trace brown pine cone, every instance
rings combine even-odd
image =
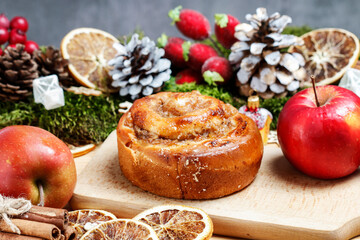
[[[58,77],[60,86],[66,89],[72,86],[81,86],[70,76],[68,69],[69,60],[63,58],[60,51],[52,46],[48,46],[45,51],[39,50],[35,51],[33,55],[38,65],[38,70],[41,76],[47,76],[55,73]]]
[[[38,66],[36,62],[31,55],[24,50],[25,46],[21,44],[17,44],[15,48],[8,47],[4,51],[3,56],[0,56],[0,101],[16,101],[21,100],[32,94],[33,90],[32,85],[34,79],[40,77],[37,70]]]

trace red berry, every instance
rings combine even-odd
[[[36,42],[29,40],[25,42],[25,51],[29,53],[30,54],[32,54],[34,50],[38,50],[39,48],[38,44]]]
[[[169,38],[167,43],[164,48],[165,52],[164,57],[170,60],[171,62],[171,66],[174,66],[175,68],[182,69],[186,67],[186,63],[184,59],[183,52],[182,44],[185,42],[182,38],[176,37],[173,37]]]
[[[21,16],[17,16],[13,18],[12,19],[10,22],[10,28],[13,29],[18,29],[24,32],[24,33],[27,32],[28,28],[28,23],[26,19],[27,18],[25,18]]]
[[[188,57],[187,58],[185,57],[186,62],[188,66],[189,67],[198,72],[201,72],[201,68],[204,62],[211,57],[216,56],[218,56],[217,52],[210,46],[202,43],[198,43],[192,44],[187,50],[188,44],[185,44],[189,42],[187,42],[183,44],[183,51],[189,54],[184,54]]]
[[[9,29],[10,23],[8,19],[3,12],[1,15],[0,13],[0,27],[5,27],[3,28]]]
[[[175,23],[179,31],[184,35],[194,40],[202,40],[208,38],[210,35],[210,31],[211,29],[210,24],[207,18],[199,12],[189,9],[183,9],[179,6],[169,12],[169,17],[173,19],[173,23]]]
[[[3,50],[1,46],[0,47],[0,56],[3,55]]]
[[[229,49],[237,40],[234,35],[235,33],[235,28],[240,22],[234,17],[228,14],[215,14],[215,25],[214,30],[215,28],[215,34],[219,43],[223,45],[224,47]]]
[[[178,73],[175,78],[175,83],[177,84],[181,84],[195,82],[198,84],[202,83],[203,81],[201,74],[191,69],[185,69]]]
[[[19,43],[24,44],[26,41],[26,34],[22,31],[18,29],[13,29],[10,31],[9,44],[15,44]]]
[[[205,80],[208,80],[205,78],[210,77],[210,78],[214,76],[211,73],[218,73],[221,77],[224,80],[222,81],[218,79],[210,79],[215,82],[219,85],[223,85],[229,82],[233,76],[233,70],[231,65],[229,61],[225,58],[217,56],[210,58],[206,60],[202,67],[201,71]],[[210,73],[208,76],[204,76],[206,72]]]
[[[9,34],[8,29],[4,27],[0,27],[0,45],[1,45],[7,42],[9,38]]]

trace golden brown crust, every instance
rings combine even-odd
[[[263,146],[261,136],[255,124],[251,119],[240,113],[233,107],[214,98],[201,95],[198,91],[194,91],[190,93],[170,93],[164,92],[149,96],[135,101],[131,109],[121,117],[117,129],[117,134],[120,166],[124,175],[135,185],[145,190],[161,196],[189,199],[205,199],[216,198],[230,194],[242,189],[251,183],[257,174],[263,154]]]

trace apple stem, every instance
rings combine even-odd
[[[315,84],[315,78],[313,75],[310,77],[312,81],[312,84],[314,92],[316,103],[317,107],[320,107],[320,105],[317,95]]]
[[[38,187],[40,195],[40,201],[38,205],[38,206],[42,206],[43,208],[44,204],[44,190],[42,185],[40,182],[36,185],[38,185]]]

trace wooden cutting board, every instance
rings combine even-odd
[[[280,148],[275,145],[267,145],[259,172],[253,183],[240,192],[219,199],[195,201],[173,199],[156,196],[132,185],[122,174],[118,163],[117,152],[116,134],[114,130],[94,154],[92,158],[79,175],[76,188],[70,204],[73,209],[92,208],[103,209],[113,212],[119,217],[130,218],[142,211],[156,205],[165,204],[179,204],[197,207],[206,211],[211,217],[214,223],[214,232],[221,235],[255,239],[290,239],[294,240],[337,239],[349,239],[360,234],[360,170],[350,176],[337,180],[320,180],[308,177],[294,169],[283,156]]]

